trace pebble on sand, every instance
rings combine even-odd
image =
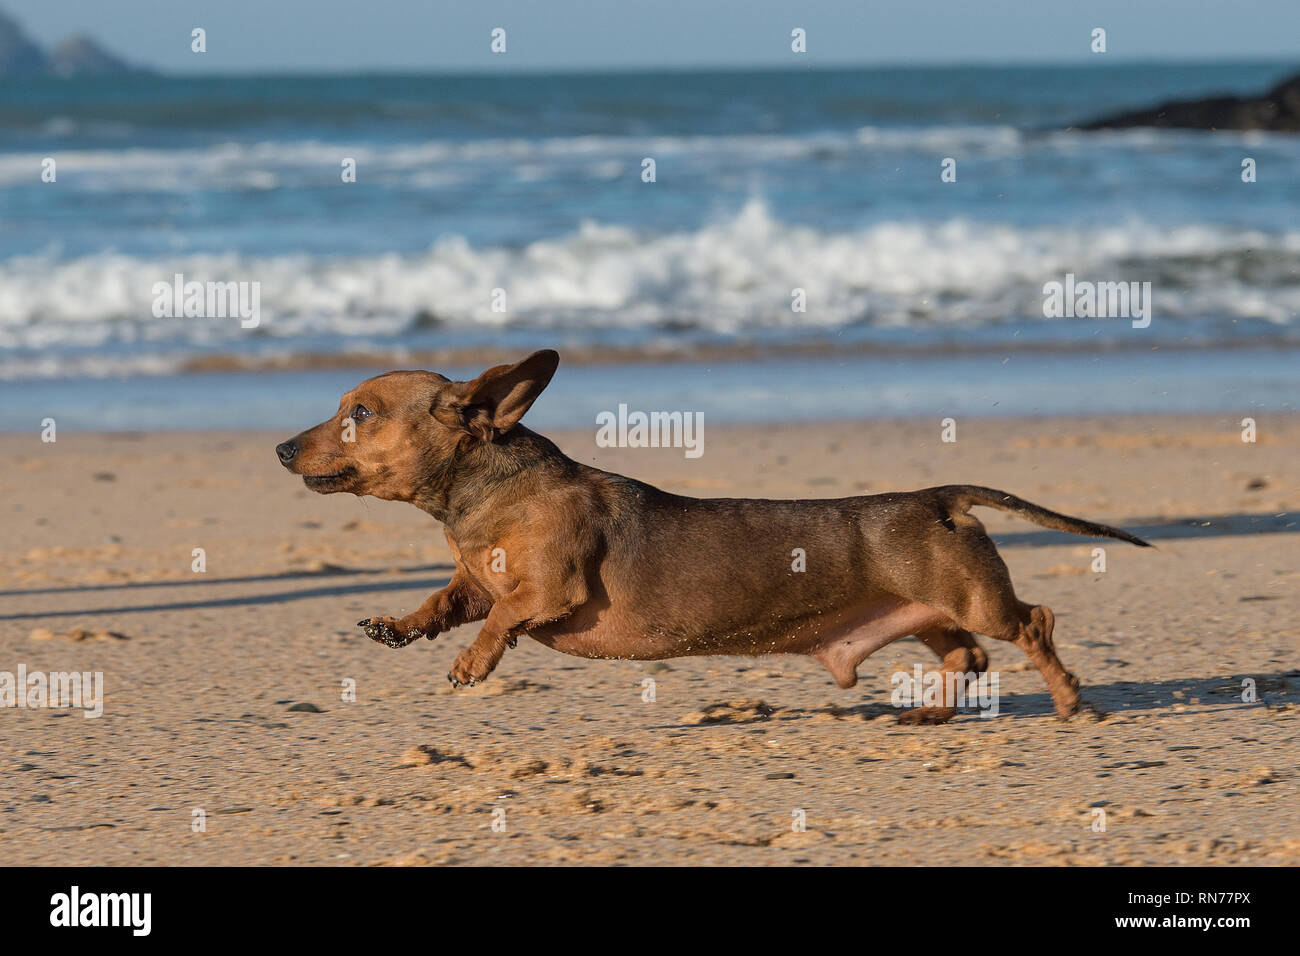
[[[73,628],[62,634],[58,634],[46,628],[37,628],[30,632],[29,639],[42,641],[60,638],[74,642],[97,641],[121,641],[130,640],[128,636],[119,632],[102,629],[93,631],[82,628]]]

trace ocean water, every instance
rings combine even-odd
[[[1300,137],[1264,134],[1070,131],[1069,123],[1178,96],[1262,90],[1289,72],[1283,63],[583,75],[146,78],[29,81],[0,87],[0,383],[133,381],[174,374],[205,358],[232,356],[254,365],[287,356],[476,347],[651,346],[785,341],[961,347],[1201,345],[1212,362],[1225,345],[1300,346]],[[1070,272],[1084,280],[1152,282],[1153,323],[1044,318],[1042,286]],[[180,273],[188,280],[259,283],[261,322],[251,329],[230,318],[155,318],[153,286]],[[957,183],[940,182],[940,161],[957,160]],[[357,183],[341,182],[343,158],[357,160]],[[1242,183],[1241,160],[1256,160],[1258,182]],[[57,182],[40,181],[43,158],[56,159]],[[643,158],[655,159],[657,182],[642,182]],[[791,311],[792,289],[805,289],[806,312]],[[506,290],[506,312],[492,310],[496,288]]]
[[[871,419],[931,419],[937,432],[941,419],[1166,413],[1220,413],[1223,428],[1235,434],[1243,416],[1256,417],[1266,428],[1269,413],[1296,411],[1296,355],[1275,349],[1236,348],[1213,354],[1185,350],[1168,353],[1130,351],[1094,357],[1080,352],[783,358],[721,362],[638,362],[630,364],[564,365],[529,413],[525,422],[536,429],[589,429],[593,442],[600,413],[618,413],[619,403],[635,411],[682,411],[702,415],[704,440],[711,441],[714,426],[741,423],[844,421]],[[35,442],[44,417],[57,421],[60,438],[81,431],[151,432],[180,429],[276,430],[284,439],[335,414],[339,396],[383,367],[265,372],[201,372],[101,378],[43,378],[0,384],[0,431],[29,433]],[[482,369],[452,365],[441,370],[453,378],[468,379]],[[582,447],[568,449],[581,458]]]

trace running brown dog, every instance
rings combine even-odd
[[[1069,717],[1079,708],[1078,680],[1064,668],[1053,647],[1053,612],[1017,599],[1004,563],[980,522],[966,513],[975,504],[1009,511],[1048,528],[1148,545],[1124,531],[1055,513],[1003,492],[975,486],[951,485],[910,492],[821,500],[697,499],[667,493],[642,482],[582,465],[518,422],[553,377],[560,356],[544,349],[514,365],[499,365],[464,383],[428,371],[394,371],[371,378],[344,396],[334,417],[277,446],[279,460],[317,493],[344,492],[410,502],[442,522],[456,567],[449,584],[404,618],[376,617],[359,622],[369,637],[394,648],[478,620],[486,622],[476,638],[456,659],[447,678],[456,686],[483,681],[522,634],[563,653],[599,659],[660,659],[691,655],[798,653],[814,657],[847,689],[857,682],[856,668],[868,655],[891,642],[914,634],[941,659],[943,671],[965,674],[987,670],[987,657],[972,635],[980,634],[1019,645],[1045,679],[1059,717]],[[954,716],[953,700],[946,696],[941,705],[907,710],[907,722],[942,722]],[[791,558],[796,547],[806,555],[806,571],[795,571]]]

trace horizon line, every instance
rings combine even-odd
[[[271,77],[303,78],[312,77],[442,76],[453,77],[512,77],[615,75],[728,74],[770,72],[809,73],[859,71],[1005,69],[1077,68],[1089,65],[1102,70],[1128,66],[1277,66],[1292,64],[1300,71],[1300,55],[1220,57],[1147,56],[1121,57],[1108,54],[1104,63],[1086,55],[1067,59],[928,61],[825,62],[804,66],[769,64],[691,64],[651,65],[603,64],[584,66],[528,66],[503,70],[476,66],[445,68],[362,66],[351,68],[242,68],[195,70],[171,70],[133,64],[133,70],[120,76],[141,75],[181,79]],[[74,80],[86,77],[47,77]]]

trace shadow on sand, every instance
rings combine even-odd
[[[1284,513],[1237,513],[1169,519],[1153,518],[1138,518],[1120,525],[1122,529],[1150,542],[1187,539],[1274,534],[1300,533],[1300,519]],[[1104,540],[1053,531],[1027,531],[991,534],[998,547],[1038,547],[1077,544],[1089,540]]]

